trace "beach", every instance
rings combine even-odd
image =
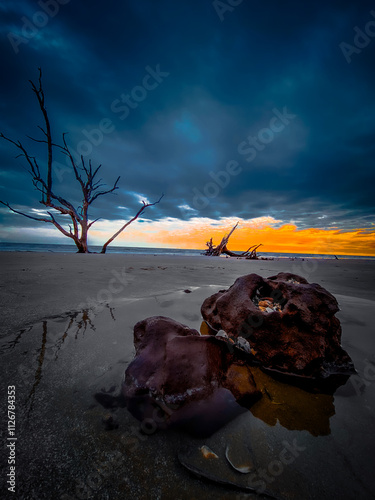
[[[78,310],[78,305],[84,303],[91,304],[118,301],[125,298],[147,297],[188,288],[211,285],[230,286],[238,276],[253,273],[266,277],[282,272],[290,272],[303,276],[310,282],[317,282],[334,294],[341,294],[375,301],[375,291],[373,286],[375,274],[375,261],[355,259],[307,259],[251,260],[221,257],[156,255],[87,254],[28,252],[1,252],[0,257],[1,280],[0,299],[2,306],[1,329],[2,334],[17,330],[33,322],[43,318]]]
[[[18,498],[107,498],[166,499],[221,498],[258,498],[255,494],[198,478],[182,467],[177,459],[178,452],[186,447],[208,445],[222,457],[228,441],[235,439],[235,446],[248,441],[261,469],[267,471],[287,446],[295,446],[294,460],[274,474],[268,472],[267,489],[277,498],[369,498],[375,494],[372,459],[375,442],[375,425],[372,417],[375,407],[375,341],[373,324],[375,261],[363,259],[294,259],[252,260],[218,257],[166,255],[77,254],[24,252],[2,252],[0,257],[1,349],[2,394],[8,386],[16,386],[17,478]],[[342,326],[342,344],[354,361],[357,373],[318,407],[308,399],[304,406],[316,409],[314,416],[301,414],[297,424],[290,424],[297,410],[293,405],[299,397],[292,395],[282,407],[286,411],[271,424],[261,413],[246,411],[208,438],[199,438],[175,431],[158,431],[148,435],[139,431],[139,422],[124,408],[106,408],[98,394],[114,396],[119,393],[125,369],[134,357],[132,329],[136,322],[153,315],[167,316],[199,330],[201,322],[200,307],[204,299],[219,290],[227,288],[239,277],[253,272],[267,278],[280,272],[288,272],[302,276],[312,283],[319,283],[337,298],[340,308],[338,315]],[[115,415],[118,426],[110,430],[102,424],[109,413]],[[4,418],[1,440],[6,441],[7,430]],[[2,480],[8,466],[2,456]]]

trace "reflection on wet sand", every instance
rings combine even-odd
[[[35,373],[33,368],[28,368],[25,364],[21,364],[18,368],[18,372],[26,383],[32,380],[31,373],[33,373],[33,384],[24,403],[26,418],[29,419],[33,409],[37,389],[42,379],[44,371],[49,362],[58,360],[60,352],[69,336],[76,341],[80,336],[84,336],[88,328],[94,332],[96,330],[88,309],[82,311],[74,312],[64,317],[58,318],[53,318],[49,321],[45,320],[42,323],[42,332],[40,348],[35,351],[39,353],[36,360],[36,364]],[[3,345],[0,352],[4,352],[15,348],[20,341],[22,337],[26,332],[31,335],[34,329],[40,325],[21,330],[14,340]],[[56,334],[56,324],[59,324],[61,320],[67,320],[67,325],[61,335],[60,328]],[[52,332],[48,332],[49,323],[52,327]],[[111,316],[114,320],[113,309],[110,309]],[[28,361],[34,364],[33,360],[29,358]],[[30,351],[34,352],[34,348]]]
[[[34,383],[30,392],[27,399],[26,404],[29,404],[28,410],[27,414],[29,415],[32,410],[34,402],[35,394],[36,389],[39,384],[41,380],[42,374],[42,370],[45,354],[46,349],[47,331],[47,321],[43,321],[43,325],[42,342],[40,352],[38,359],[36,373],[35,371]]]
[[[340,386],[344,386],[349,379],[349,375],[335,375],[322,380],[294,376],[270,370],[263,371],[259,366],[254,366],[255,359],[249,359],[250,369],[258,388],[262,394],[262,398],[249,408],[253,415],[269,425],[274,426],[278,423],[288,430],[305,430],[314,436],[330,435],[330,418],[335,414],[334,399],[333,395]],[[200,327],[200,335],[212,335],[216,333],[204,320]],[[230,352],[240,353],[231,338],[226,338],[227,346]],[[243,352],[244,357],[248,356]]]
[[[194,404],[190,403],[173,414],[173,418],[168,417],[154,422],[155,428],[165,428],[169,426],[181,428],[188,432],[193,436],[208,437],[244,411],[246,406],[253,416],[261,420],[270,426],[274,426],[278,423],[283,427],[289,430],[307,431],[313,436],[325,436],[330,434],[330,419],[335,413],[334,398],[333,394],[310,392],[297,386],[285,383],[275,379],[262,371],[259,367],[252,366],[250,369],[258,388],[263,396],[256,402],[250,406],[236,402],[232,394],[226,391],[227,397],[223,399],[212,397]],[[128,405],[129,411],[140,421],[152,419],[152,408],[158,408],[158,403],[148,395],[134,399]],[[98,393],[94,397],[105,407],[125,406],[122,398]],[[117,400],[122,401],[120,405]]]
[[[258,388],[262,391],[263,397],[249,409],[254,416],[271,426],[275,426],[278,422],[284,427],[289,430],[306,430],[314,436],[322,436],[330,434],[330,426],[329,419],[335,414],[334,399],[333,395],[308,392],[298,387],[280,382],[264,372],[258,367],[252,367],[252,372]]]

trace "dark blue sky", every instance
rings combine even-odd
[[[227,217],[253,218],[270,216],[285,223],[294,222],[298,228],[374,228],[375,77],[375,6],[373,2],[333,1],[321,2],[230,0],[135,0],[98,2],[20,0],[16,2],[2,1],[0,5],[1,31],[0,131],[15,139],[21,139],[30,150],[43,158],[44,151],[28,140],[25,135],[41,136],[36,126],[44,124],[28,80],[37,80],[39,65],[43,70],[43,83],[55,141],[59,143],[62,132],[68,132],[68,142],[72,150],[103,165],[102,177],[109,185],[121,174],[120,188],[115,195],[99,199],[92,211],[92,217],[101,216],[108,220],[126,219],[139,207],[139,195],[155,201],[163,191],[166,198],[144,216],[154,219],[204,217],[215,219]],[[21,159],[14,159],[16,152],[8,143],[0,140],[0,198],[27,211],[42,207]],[[55,189],[75,200],[79,199],[71,171],[67,169],[64,158],[56,154],[54,163]],[[0,239],[8,240],[13,236],[8,229],[19,226],[39,227],[38,223],[11,214],[2,206]]]

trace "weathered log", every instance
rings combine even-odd
[[[263,244],[260,244],[256,246],[255,247],[251,252],[251,253],[246,256],[246,259],[257,259],[257,255],[256,250]]]
[[[244,257],[247,259],[258,259],[256,251],[262,244],[254,245],[248,248],[245,252],[239,253],[233,252],[228,249],[227,246],[229,239],[232,234],[237,227],[239,223],[237,222],[236,224],[229,233],[229,234],[224,236],[221,241],[220,244],[215,247],[213,243],[212,237],[207,243],[206,241],[207,250],[205,251],[205,255],[212,256],[219,256],[222,254],[232,257]]]
[[[230,237],[238,225],[238,221],[227,236],[226,234],[222,239],[220,243],[217,247],[213,247],[212,237],[207,244],[208,248],[209,247],[207,251],[206,250],[206,255],[219,256],[223,253],[227,253],[229,251],[226,247]]]

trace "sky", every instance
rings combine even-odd
[[[120,175],[119,190],[95,201],[90,210],[91,219],[102,218],[94,224],[88,242],[100,245],[139,210],[142,200],[154,202],[164,193],[161,203],[149,208],[114,241],[115,245],[187,248],[203,248],[211,235],[215,243],[239,221],[229,245],[232,250],[246,250],[250,245],[262,243],[265,252],[294,252],[375,255],[375,159],[375,3],[364,0],[360,2],[337,0],[322,2],[231,0],[116,0],[81,2],[76,0],[0,1],[0,47],[2,74],[0,81],[0,132],[24,145],[45,172],[47,155],[44,145],[31,141],[27,136],[42,139],[43,118],[28,80],[38,80],[38,67],[42,68],[45,97],[54,141],[60,144],[64,132],[73,155],[101,166],[101,177],[109,189]],[[45,213],[24,162],[10,142],[0,140],[0,199],[15,208],[33,216]],[[51,225],[27,219],[0,205],[0,242],[71,243]],[[79,206],[80,193],[72,171],[57,149],[53,161],[54,190]]]

